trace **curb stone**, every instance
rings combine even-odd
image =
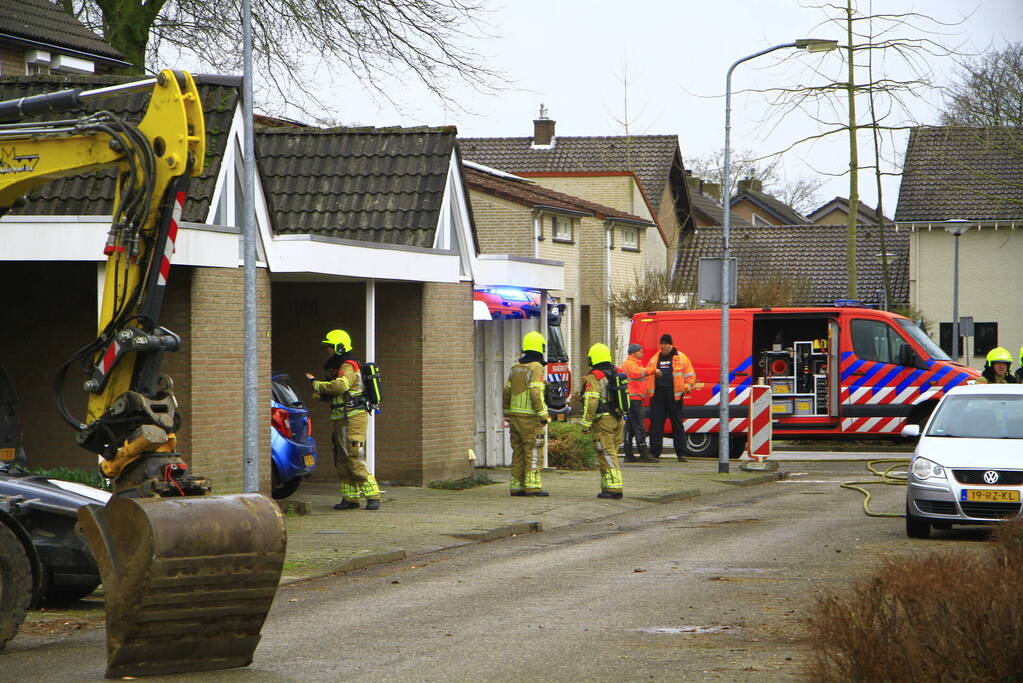
[[[733,480],[722,478],[715,478],[713,481],[732,485],[742,487],[782,480],[787,477],[787,472],[779,471],[764,474],[739,480]]]
[[[367,554],[330,562],[325,567],[313,574],[308,575],[287,577],[282,576],[279,585],[283,585],[320,578],[342,573],[346,573],[367,567],[401,561],[406,559],[407,553],[403,548],[391,551],[385,551]]]
[[[662,495],[640,496],[629,496],[634,499],[646,502],[664,504],[689,499],[701,495],[701,491],[696,489],[671,492]]]
[[[472,540],[480,542],[485,542],[517,535],[543,531],[542,523],[539,521],[527,521],[523,522],[514,523],[491,529],[481,529],[449,534],[452,537]]]

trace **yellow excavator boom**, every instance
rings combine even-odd
[[[113,483],[114,495],[106,506],[88,505],[80,511],[79,524],[100,567],[107,617],[108,678],[229,668],[249,665],[275,593],[283,562],[286,538],[281,512],[267,497],[257,494],[210,496],[210,481],[191,472],[187,461],[176,449],[180,421],[171,378],[159,371],[162,355],[179,349],[181,338],[160,324],[160,313],[189,179],[201,173],[205,159],[205,129],[199,92],[190,74],[166,70],[154,78],[89,91],[67,90],[0,102],[0,125],[0,214],[28,191],[59,178],[113,168],[117,173],[112,222],[106,245],[106,274],[97,336],[58,370],[59,386],[76,360],[83,368],[89,400],[84,423],[70,415],[58,397],[60,414],[76,429],[79,445],[101,456],[101,470]],[[64,120],[34,120],[37,116],[82,109],[87,101],[137,91],[151,92],[142,120],[135,125],[105,110]]]

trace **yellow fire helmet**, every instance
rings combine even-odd
[[[611,352],[608,346],[602,343],[596,343],[590,347],[587,358],[590,366],[595,366],[598,364],[605,362],[612,362],[612,357]]]
[[[328,331],[322,343],[333,346],[335,353],[344,353],[351,350],[351,340],[350,336],[346,331],[339,329]]]
[[[1010,352],[1003,347],[996,347],[987,353],[987,365],[990,366],[995,362],[1003,362],[1010,366],[1012,363],[1012,356]]]
[[[535,351],[544,354],[546,345],[543,335],[535,331],[530,331],[524,335],[522,342],[522,352]]]

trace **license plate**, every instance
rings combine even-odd
[[[16,453],[14,448],[0,448],[0,461],[12,461],[16,458]]]
[[[1020,492],[1017,490],[984,490],[968,489],[961,492],[961,500],[968,502],[1001,502],[1016,503],[1020,502]]]
[[[315,465],[315,457],[311,454],[305,454],[304,457],[305,467],[311,467]]]
[[[555,416],[556,421],[566,421],[566,415],[562,413],[556,414],[556,418]]]

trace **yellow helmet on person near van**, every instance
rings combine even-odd
[[[522,342],[522,352],[534,351],[544,355],[546,344],[543,335],[535,331],[530,331],[524,335]]]
[[[321,343],[329,345],[334,349],[335,353],[344,353],[351,350],[352,346],[350,336],[346,331],[339,329],[328,331]]]
[[[608,346],[602,343],[595,343],[590,348],[587,357],[590,366],[595,366],[601,363],[608,362],[608,363],[612,362],[612,357],[611,352]]]
[[[1010,366],[1011,366],[1013,360],[1010,352],[1003,347],[996,347],[989,351],[986,358],[989,367],[996,362],[1003,362]]]

